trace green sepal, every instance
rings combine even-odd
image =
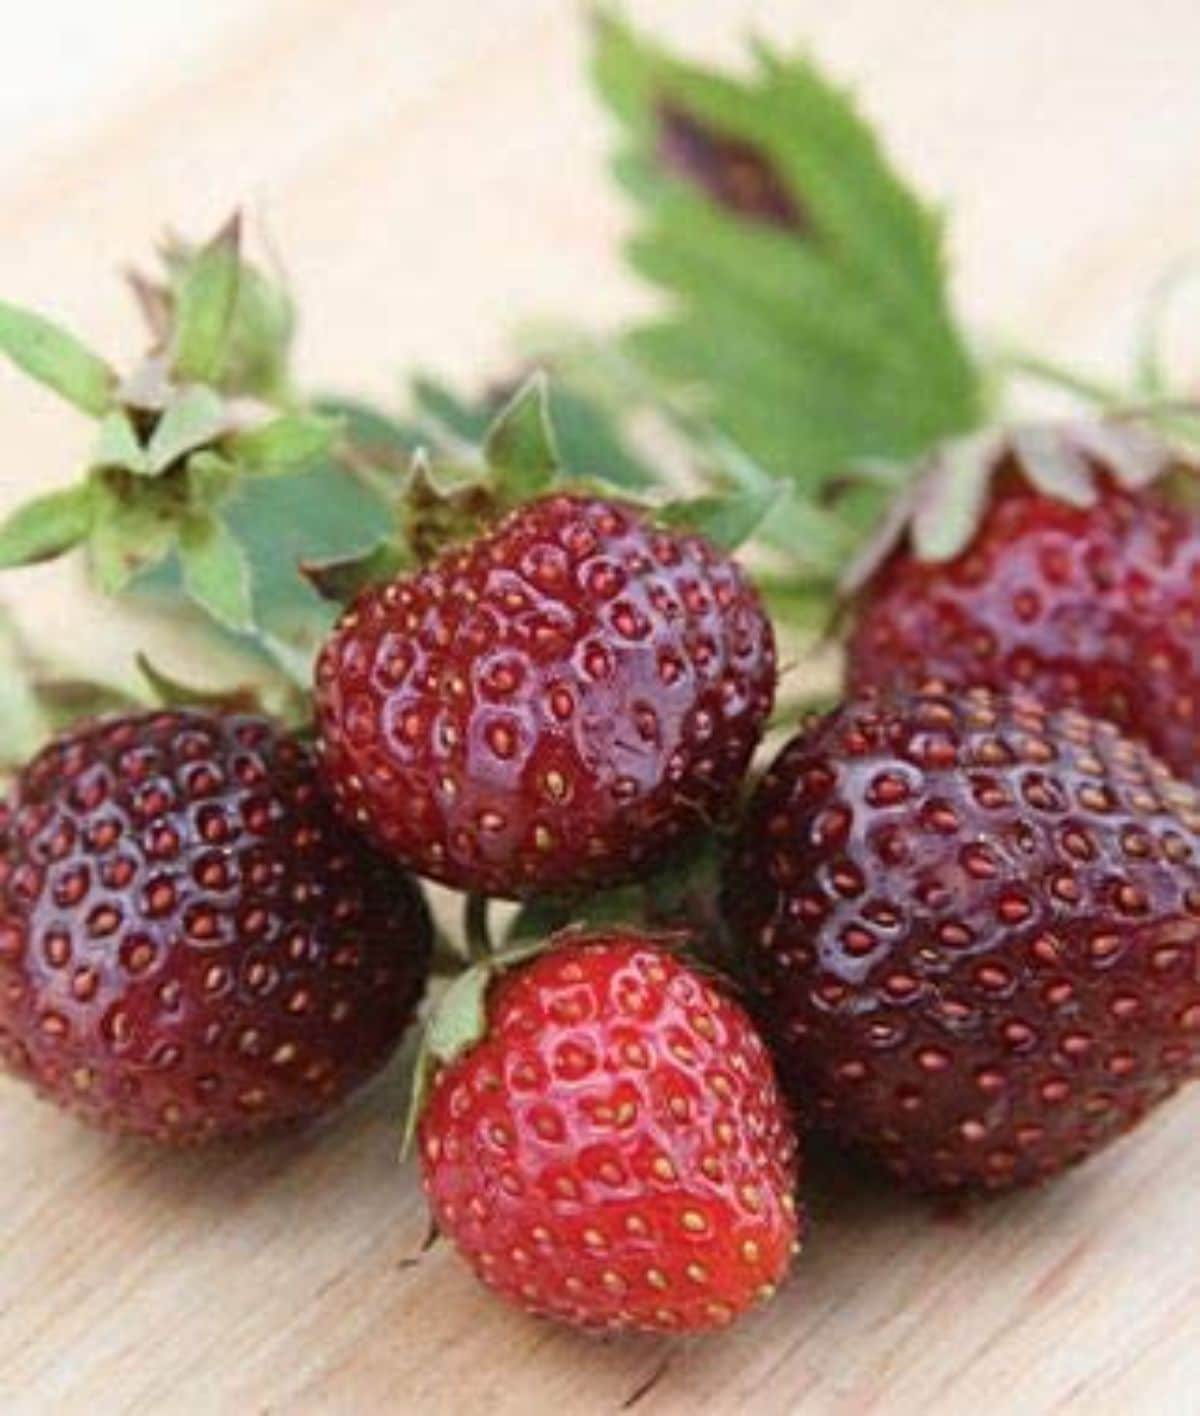
[[[999,435],[994,429],[958,439],[943,445],[930,461],[914,489],[915,499],[910,532],[914,551],[919,559],[931,562],[946,562],[954,559],[970,544],[985,507],[1000,445]]]
[[[7,612],[0,610],[0,767],[12,768],[20,765],[44,743],[51,731],[48,719],[35,691],[28,661],[18,634]]]
[[[249,566],[243,549],[225,522],[213,514],[198,511],[189,514],[183,523],[179,539],[179,551],[185,589],[192,600],[226,628],[235,633],[249,633],[254,626]]]
[[[256,427],[238,431],[227,440],[228,451],[246,473],[253,475],[276,475],[289,473],[327,455],[339,430],[338,422],[330,418],[309,413],[291,413],[282,415]]]
[[[434,464],[425,449],[417,449],[397,509],[400,539],[419,564],[433,560],[448,545],[470,539],[497,518],[503,509],[491,481],[474,470]]]
[[[81,679],[63,678],[50,678],[37,682],[35,691],[42,710],[48,722],[51,733],[66,731],[82,721],[141,709],[146,706],[144,702],[122,688]]]
[[[216,391],[202,383],[179,391],[167,405],[155,427],[146,450],[148,469],[152,474],[159,474],[190,453],[217,440],[228,427],[228,415],[224,401]]]
[[[163,481],[149,482],[119,472],[94,474],[90,480],[94,512],[87,543],[92,575],[98,589],[109,596],[121,593],[136,576],[165,559],[175,545],[185,507],[178,491]]]
[[[91,531],[94,513],[94,501],[89,484],[83,484],[37,497],[16,508],[0,525],[0,569],[30,565],[55,558],[83,542]]]
[[[750,487],[732,490],[724,494],[714,493],[667,503],[655,509],[653,519],[665,525],[690,530],[703,536],[720,549],[734,551],[754,536],[790,493],[790,488],[782,482],[771,482],[759,487]]]
[[[141,442],[127,412],[122,409],[114,409],[101,420],[89,462],[89,468],[99,470],[114,469],[123,470],[139,476],[149,474],[150,466],[146,451]]]
[[[190,505],[196,508],[210,511],[222,503],[238,488],[240,472],[239,466],[223,455],[207,448],[202,448],[188,456],[186,464]]]
[[[239,266],[237,291],[218,383],[224,391],[277,404],[289,403],[292,398],[289,367],[291,346],[296,328],[296,310],[291,296],[282,279],[272,279],[244,259]],[[168,289],[140,278],[133,288],[152,330],[159,338],[170,329],[171,315],[180,291],[200,256],[200,249],[175,237],[167,242],[161,254],[171,283]]]
[[[137,667],[148,684],[159,704],[164,707],[211,707],[233,712],[259,712],[263,710],[258,690],[246,685],[221,690],[203,689],[184,683],[154,665],[145,653],[139,652],[136,657]]]
[[[486,432],[483,445],[485,463],[496,476],[502,499],[509,504],[519,504],[544,494],[560,478],[562,465],[550,414],[547,379],[544,372],[538,370],[527,379],[497,415]]]
[[[180,382],[216,383],[219,379],[229,341],[232,321],[238,294],[240,271],[240,215],[236,213],[214,237],[196,253],[179,284],[174,304],[172,338],[172,368]]]
[[[27,374],[93,417],[101,417],[112,408],[118,380],[110,366],[67,331],[41,316],[0,300],[0,350]]]
[[[412,1085],[402,1133],[401,1158],[409,1154],[428,1094],[439,1067],[451,1065],[485,1037],[487,1029],[487,992],[498,974],[544,953],[548,942],[540,940],[534,943],[515,944],[472,966],[452,981],[440,998],[425,1025],[414,1064]]]
[[[384,540],[360,554],[327,561],[301,563],[301,572],[322,598],[340,605],[349,604],[369,585],[390,579],[414,567],[412,558],[393,541]]]

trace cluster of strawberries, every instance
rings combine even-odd
[[[562,899],[643,876],[698,833],[726,843],[721,902],[739,981],[723,980],[638,924],[565,931],[532,948],[487,954],[452,983],[429,1025],[416,1144],[434,1218],[485,1281],[525,1309],[591,1327],[685,1331],[722,1325],[776,1290],[800,1242],[798,1134],[821,1125],[923,1189],[994,1189],[1047,1177],[1127,1128],[1195,1071],[1200,1037],[1200,804],[1188,782],[1200,757],[1200,520],[1166,483],[1129,488],[1093,457],[1087,494],[1062,501],[1035,484],[1014,449],[998,457],[988,500],[964,550],[929,562],[903,529],[855,594],[846,701],[785,745],[742,809],[740,791],[774,705],[773,631],[752,583],[726,554],[624,502],[567,492],[537,498],[419,572],[367,587],[331,634],[316,669],[316,749],[258,715],[195,707],[92,721],[55,741],[18,774],[3,815],[0,866],[0,1049],[10,1070],[93,1123],[174,1142],[236,1135],[323,1112],[384,1063],[412,1021],[430,970],[433,927],[413,872],[477,896]]]

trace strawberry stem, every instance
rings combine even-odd
[[[492,957],[494,950],[488,919],[489,898],[481,893],[471,892],[466,897],[464,908],[464,931],[469,957],[473,963],[485,962]]]
[[[1005,347],[995,353],[993,361],[995,369],[1003,375],[1021,377],[1059,389],[1104,407],[1123,404],[1131,401],[1128,390],[1110,385],[1063,364],[1019,348]]]

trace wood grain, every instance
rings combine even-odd
[[[8,1140],[0,1180],[0,1404],[5,1412],[469,1413],[638,1412],[1185,1412],[1200,1405],[1200,1231],[1192,1207],[1200,1156],[1196,1097],[1184,1097],[1124,1144],[1052,1188],[944,1217],[825,1156],[812,1167],[813,1237],[784,1295],[741,1329],[703,1345],[592,1342],[510,1314],[481,1292],[442,1246],[413,1263],[425,1224],[413,1176],[396,1165],[397,1068],[322,1128],[255,1147],[169,1157],[88,1134],[5,1082],[0,1088]],[[609,324],[644,301],[616,258],[626,214],[603,174],[605,127],[580,77],[585,44],[578,10],[557,0],[255,0],[136,77],[52,137],[10,130],[0,177],[0,291],[57,313],[104,348],[133,349],[135,326],[111,270],[144,250],[164,224],[202,232],[239,201],[262,213],[286,257],[306,313],[301,362],[309,378],[385,396],[417,362],[460,378],[503,369],[507,332],[524,319],[556,313]],[[748,29],[808,46],[858,87],[903,165],[953,210],[951,237],[961,305],[975,323],[1119,373],[1144,295],[1159,271],[1200,244],[1199,11],[1192,0],[1004,0],[840,0],[638,0],[636,17],[699,54],[735,58]],[[5,602],[85,669],[122,668],[129,640],[72,574],[55,567],[4,581]],[[0,376],[0,419],[7,432],[0,501],[67,477],[87,431],[14,377]],[[185,650],[149,619],[136,632],[169,665]]]

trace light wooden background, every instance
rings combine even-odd
[[[445,1248],[409,1267],[425,1227],[412,1176],[398,1170],[395,1072],[318,1131],[251,1149],[172,1158],[93,1136],[3,1083],[4,1157],[0,1178],[0,1408],[7,1412],[379,1413],[606,1412],[622,1410],[670,1356],[638,1412],[1183,1412],[1200,1410],[1200,1226],[1194,1197],[1200,1165],[1200,1097],[1182,1099],[1131,1141],[1052,1188],[948,1218],[825,1161],[812,1181],[813,1236],[790,1287],[770,1309],[722,1339],[678,1350],[650,1339],[605,1346],[510,1314],[481,1292]],[[136,329],[113,271],[168,224],[203,233],[239,201],[265,217],[305,304],[302,368],[312,379],[385,396],[417,362],[461,379],[504,368],[505,330],[540,313],[614,322],[642,301],[615,257],[625,212],[604,178],[605,126],[582,81],[583,25],[569,0],[207,0],[204,6],[44,0],[5,19],[5,82],[0,87],[0,292],[57,313],[104,348],[132,352]],[[974,324],[1119,373],[1145,292],[1164,267],[1200,248],[1200,7],[1182,0],[635,0],[635,17],[698,54],[734,58],[748,29],[809,46],[860,90],[899,158],[929,193],[950,204],[959,301]],[[82,667],[126,673],[131,646],[70,574],[57,567],[5,580],[0,595],[40,637]],[[67,476],[87,431],[48,399],[0,370],[0,502]],[[168,665],[179,648],[149,623],[139,631]]]

